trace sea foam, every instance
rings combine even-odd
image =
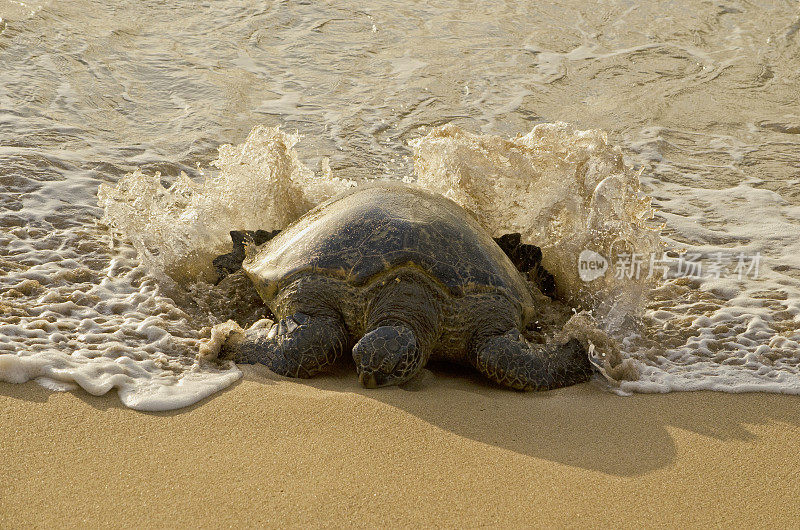
[[[800,308],[794,262],[786,247],[797,253],[795,232],[800,213],[773,193],[744,186],[692,198],[707,209],[679,215],[687,198],[676,192],[667,211],[655,212],[640,188],[640,174],[625,163],[622,152],[600,131],[580,131],[560,123],[539,125],[527,134],[512,139],[470,133],[451,125],[433,128],[427,135],[411,142],[415,173],[396,177],[446,195],[473,213],[495,235],[514,231],[543,249],[545,265],[556,277],[561,308],[574,308],[551,319],[550,336],[567,333],[589,341],[607,358],[605,372],[617,392],[703,389],[800,393],[797,353]],[[147,411],[184,407],[229,385],[241,375],[235,365],[209,361],[197,352],[213,343],[214,329],[232,319],[244,326],[262,319],[266,311],[251,286],[240,278],[213,285],[212,259],[230,248],[230,229],[281,229],[315,205],[359,182],[337,178],[324,163],[317,173],[304,165],[294,147],[299,138],[276,128],[256,127],[240,145],[224,145],[201,181],[182,174],[168,184],[160,174],[130,173],[113,185],[101,185],[98,196],[105,215],[97,228],[79,236],[70,228],[54,235],[22,227],[8,231],[3,242],[18,253],[4,270],[3,282],[11,286],[0,322],[0,379],[14,383],[36,378],[50,388],[67,389],[76,384],[97,395],[116,387],[125,405]],[[672,276],[618,274],[611,262],[604,274],[587,281],[578,269],[581,253],[588,250],[609,259],[621,253],[662,256],[667,249],[675,254],[689,248],[709,254],[718,251],[761,251],[771,258],[760,279],[695,279]],[[749,205],[767,213],[771,228],[766,232],[741,221]],[[72,255],[55,247],[59,237],[84,237],[83,254]],[[652,216],[656,212],[666,227],[666,238]]]

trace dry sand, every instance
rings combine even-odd
[[[714,525],[796,526],[800,525],[800,397],[761,394],[733,395],[707,392],[617,397],[588,384],[545,393],[522,394],[493,388],[464,373],[438,372],[417,389],[360,390],[352,374],[341,373],[306,382],[251,377],[191,408],[165,413],[142,413],[123,408],[114,394],[98,398],[82,392],[52,393],[32,383],[17,385],[0,383],[0,528],[57,526],[310,526],[388,526],[569,525],[635,526]]]

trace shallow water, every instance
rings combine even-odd
[[[151,2],[0,2],[0,355],[0,379],[21,382],[32,378],[57,389],[76,383],[96,394],[117,387],[125,404],[142,410],[182,407],[229,384],[241,375],[236,368],[196,360],[198,348],[214,325],[233,317],[245,323],[262,316],[247,292],[220,292],[206,283],[209,257],[224,247],[228,228],[278,228],[337,190],[372,177],[405,178],[445,193],[472,210],[494,231],[516,230],[543,247],[564,299],[590,312],[598,329],[613,338],[639,378],[619,373],[619,392],[706,389],[800,393],[800,90],[800,11],[795,2],[627,3],[593,5],[566,1],[547,6],[521,2],[470,4],[393,3],[223,2],[197,6]],[[639,277],[615,262],[625,251],[664,264],[662,251],[670,251],[668,279]],[[594,250],[610,261],[605,277],[581,281],[576,261],[582,250]],[[702,262],[701,274],[687,277],[687,259]],[[650,230],[662,225],[662,248]],[[645,220],[650,196],[656,218]]]

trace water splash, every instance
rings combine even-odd
[[[349,186],[352,182],[331,177],[329,168],[318,175],[301,163],[294,148],[299,138],[275,128],[256,126],[241,145],[224,145],[219,148],[219,158],[211,164],[219,170],[209,173],[203,182],[193,181],[183,171],[171,187],[163,187],[160,173],[150,176],[140,171],[127,175],[115,186],[101,185],[98,193],[99,203],[105,210],[103,221],[120,233],[135,246],[141,258],[155,275],[162,277],[166,275],[183,284],[215,278],[211,263],[214,257],[229,251],[231,230],[271,230],[283,228],[318,203]]]
[[[428,135],[413,142],[416,177],[408,179],[425,188],[446,195],[473,213],[495,236],[518,231],[527,241],[543,248],[546,267],[555,275],[562,307],[543,302],[541,321],[549,324],[546,335],[551,338],[562,330],[570,314],[565,303],[586,310],[568,326],[572,334],[605,346],[600,350],[620,362],[618,349],[608,333],[640,315],[651,281],[643,277],[623,282],[610,273],[590,283],[580,280],[576,261],[584,248],[608,253],[621,241],[638,253],[654,251],[659,245],[658,232],[645,224],[650,212],[648,200],[639,194],[637,174],[623,164],[621,150],[611,145],[600,131],[576,131],[564,123],[538,125],[529,134],[510,140],[488,135],[474,135],[451,125],[434,128]],[[168,276],[184,286],[211,278],[210,260],[229,249],[229,229],[282,229],[311,207],[356,182],[333,178],[329,171],[316,175],[299,161],[294,148],[298,138],[276,129],[256,127],[241,146],[223,146],[215,165],[220,171],[199,184],[182,175],[170,188],[162,186],[159,175],[149,177],[138,171],[126,177],[115,187],[103,186],[99,200],[107,212],[103,220],[130,239],[158,278]],[[213,294],[214,288],[193,289],[195,302],[208,308],[201,291]]]
[[[644,255],[665,250],[648,198],[639,191],[639,174],[625,164],[621,153],[601,131],[578,131],[563,123],[537,125],[530,133],[512,139],[470,133],[452,125],[440,126],[412,142],[416,172],[405,180],[446,195],[473,213],[495,236],[514,231],[543,249],[544,264],[556,277],[560,301],[541,300],[542,339],[572,334],[592,344],[617,392],[701,389],[800,392],[797,375],[798,305],[791,259],[778,261],[761,283],[742,285],[675,279],[657,282],[653,276],[622,277],[609,270],[591,280],[582,279],[577,260],[586,249],[608,258],[622,251]],[[15,327],[2,327],[13,340],[0,340],[0,348],[13,354],[0,356],[0,378],[15,382],[35,378],[55,389],[76,383],[96,394],[117,387],[126,405],[150,410],[182,407],[228,385],[241,374],[232,366],[218,366],[206,360],[230,318],[245,326],[268,316],[253,289],[244,278],[233,275],[218,285],[212,285],[212,258],[229,250],[229,229],[276,229],[285,227],[308,209],[358,182],[334,177],[327,166],[315,173],[301,162],[294,148],[298,138],[277,128],[255,127],[241,145],[223,147],[201,183],[183,174],[166,186],[160,176],[134,170],[115,185],[102,185],[97,197],[105,212],[102,223],[135,248],[138,258],[133,260],[130,246],[90,250],[104,256],[106,265],[84,278],[86,296],[77,297],[66,283],[58,300],[34,284],[52,280],[37,272],[11,270],[19,298],[41,297],[38,302],[83,304],[68,327],[29,313],[34,302],[7,305]],[[761,233],[740,237],[762,239],[764,249],[776,251],[793,243],[786,236],[799,218],[795,206],[773,203],[774,193],[741,186],[733,194],[723,190],[711,201],[730,200],[730,219],[716,229],[736,227],[743,217],[737,197],[771,208],[773,221],[785,227],[770,238]],[[69,355],[38,344],[61,336],[81,355]],[[698,230],[694,237],[709,252],[717,240],[709,230]],[[681,227],[678,214],[661,212],[674,225]],[[667,238],[668,249],[688,243]],[[115,338],[106,349],[104,337],[113,331]],[[129,293],[129,299],[113,295],[120,289]],[[752,303],[761,296],[763,308]],[[121,316],[109,320],[108,311]]]

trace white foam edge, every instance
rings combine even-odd
[[[77,359],[62,354],[56,363],[53,354],[35,354],[24,356],[13,354],[0,354],[0,381],[20,384],[32,380],[51,390],[58,391],[71,390],[79,386],[94,396],[104,395],[115,387],[121,401],[125,406],[135,410],[151,412],[166,411],[187,407],[231,385],[242,377],[242,372],[231,362],[224,368],[217,368],[198,362],[179,376],[155,374],[137,366],[135,362],[128,362],[123,365],[108,359]],[[109,370],[114,364],[116,369]]]

